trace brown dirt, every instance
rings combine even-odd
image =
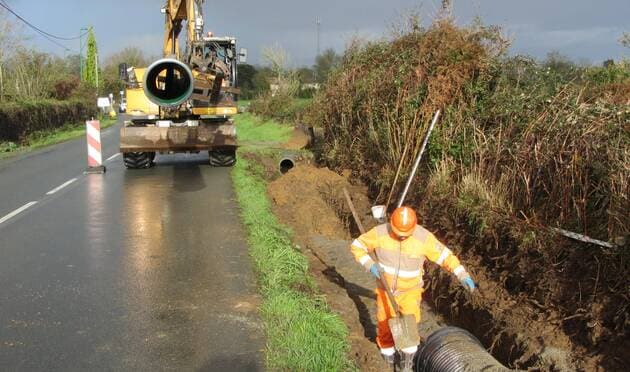
[[[311,165],[298,163],[296,167],[285,175],[269,184],[268,192],[273,202],[275,211],[282,221],[292,227],[297,237],[308,237],[314,235],[322,235],[329,238],[336,238],[349,239],[349,216],[342,212],[346,210],[345,202],[340,196],[344,187],[346,187],[357,195],[365,195],[365,189],[351,185],[346,178],[325,168],[316,168]],[[364,197],[357,200],[357,207],[370,205],[368,199]]]
[[[293,132],[288,142],[283,145],[283,149],[293,150],[297,150],[306,148],[310,144],[310,139],[309,135],[305,131],[305,129],[300,127],[296,127]]]

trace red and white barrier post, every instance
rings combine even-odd
[[[100,122],[97,120],[86,121],[87,148],[88,158],[88,167],[85,173],[104,173],[106,170],[102,160],[102,158],[100,128]]]

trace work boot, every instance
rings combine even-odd
[[[381,353],[381,356],[387,365],[389,371],[394,371],[396,355],[395,353],[390,355],[388,355]]]
[[[401,353],[401,372],[413,372],[413,365],[415,353],[411,354],[402,352],[404,353]]]

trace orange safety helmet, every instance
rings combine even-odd
[[[392,229],[395,234],[400,237],[408,237],[412,235],[416,227],[417,223],[417,217],[415,211],[409,207],[404,206],[398,208],[392,213],[390,223]]]

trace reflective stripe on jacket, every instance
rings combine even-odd
[[[452,272],[459,277],[466,274],[466,270],[460,263],[459,259],[431,233],[420,225],[417,226],[412,236],[404,240],[400,241],[391,230],[389,224],[382,224],[370,230],[353,241],[351,245],[351,250],[356,260],[369,270],[374,262],[367,252],[374,252],[379,262],[386,279],[394,291],[403,291],[422,286],[423,266],[426,259],[436,263],[449,272]]]

